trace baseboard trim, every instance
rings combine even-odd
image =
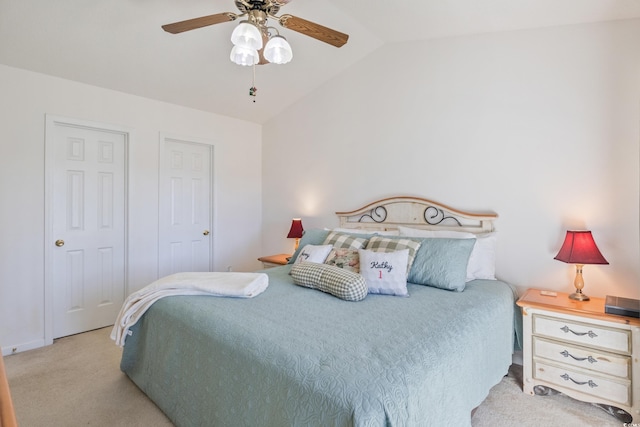
[[[2,347],[2,356],[7,356],[21,352],[38,348],[45,346],[45,339],[40,339],[24,343],[11,346]]]

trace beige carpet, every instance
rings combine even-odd
[[[121,350],[109,338],[110,328],[105,328],[57,340],[50,346],[5,357],[5,364],[19,425],[25,427],[124,426],[130,427],[171,426],[171,422],[161,412],[119,369]],[[574,427],[621,427],[622,423],[592,405],[574,400],[563,395],[545,396],[528,396],[521,392],[521,366],[513,365],[509,375],[499,384],[494,387],[486,400],[476,411],[472,421],[473,427],[544,427],[551,426]]]
[[[121,351],[109,337],[111,327],[97,330],[56,340],[53,345],[5,357],[5,365],[18,421],[20,427],[128,426],[135,427],[158,426],[173,426],[163,413],[119,370]]]

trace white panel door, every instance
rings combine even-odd
[[[56,122],[48,132],[53,132],[52,141],[47,148],[52,150],[53,162],[51,174],[52,182],[48,184],[48,200],[51,230],[48,234],[47,250],[51,261],[48,276],[52,286],[53,338],[69,335],[113,324],[125,298],[125,255],[126,251],[125,228],[126,134],[101,129]]]
[[[212,145],[179,140],[162,136],[160,159],[161,164],[160,177],[159,240],[159,277],[179,272],[190,271],[211,271],[212,238],[211,229]]]

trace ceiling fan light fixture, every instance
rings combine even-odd
[[[230,60],[238,65],[247,66],[256,65],[259,61],[259,55],[257,50],[236,45],[232,49],[230,55]]]
[[[293,53],[290,45],[284,37],[279,35],[275,35],[270,38],[266,45],[263,53],[265,58],[271,63],[278,64],[285,64],[291,61],[293,56]]]
[[[263,45],[262,35],[261,32],[257,26],[250,22],[245,20],[240,22],[239,24],[232,33],[231,38],[232,43],[236,46],[258,50],[262,49]]]

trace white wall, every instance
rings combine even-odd
[[[133,292],[157,278],[158,198],[158,162],[160,133],[212,141],[214,145],[214,226],[212,232],[214,239],[214,270],[225,270],[229,266],[238,271],[250,271],[261,267],[256,259],[261,255],[261,130],[259,125],[215,115],[0,65],[0,196],[0,344],[5,354],[15,348],[20,351],[42,345],[44,336],[44,245],[51,242],[44,242],[44,136],[45,114],[49,114],[127,127],[134,133],[130,142],[129,173],[130,182],[129,217],[129,290]]]
[[[334,212],[355,209],[377,199],[397,195],[411,195],[429,198],[463,210],[494,211],[500,215],[497,225],[499,236],[497,276],[521,288],[538,287],[571,293],[575,267],[553,260],[568,229],[590,229],[610,266],[584,266],[585,293],[592,296],[616,295],[640,298],[640,262],[639,201],[640,174],[640,20],[635,20],[491,34],[389,45],[375,52],[263,126],[263,253],[291,252],[293,243],[285,238],[292,217],[300,215],[306,228],[338,225]]]

